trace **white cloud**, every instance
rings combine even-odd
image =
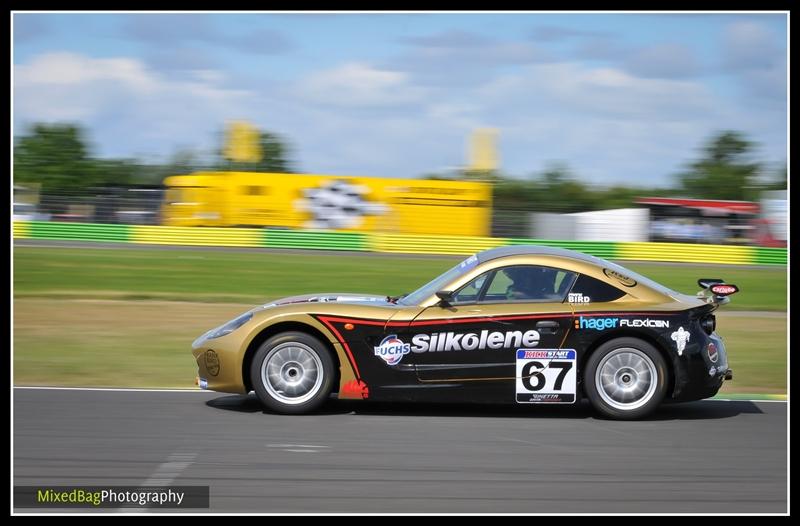
[[[699,71],[699,67],[696,57],[690,48],[684,45],[672,43],[664,43],[643,48],[636,51],[624,61],[626,68],[633,73],[642,77],[663,78],[686,78],[695,76]]]
[[[522,118],[526,113],[523,108],[527,107],[546,112],[559,114],[578,113],[585,117],[599,117],[632,120],[694,120],[712,115],[719,104],[705,86],[699,82],[641,78],[615,68],[589,68],[577,63],[536,64],[519,71],[498,77],[478,90],[480,100],[501,112],[511,110]]]
[[[56,52],[38,56],[31,63],[15,66],[15,85],[22,87],[30,85],[66,85],[86,84],[99,81],[116,81],[129,86],[141,92],[153,92],[155,82],[139,61],[127,58],[113,58],[107,59],[86,57],[78,54],[63,52]]]
[[[221,129],[225,120],[246,115],[254,94],[250,92],[222,87],[220,73],[211,71],[202,72],[189,80],[169,80],[149,69],[139,60],[128,58],[95,58],[73,53],[50,53],[34,57],[30,62],[16,65],[14,72],[15,125],[43,121],[77,120],[87,125],[93,135],[98,135],[106,151],[119,155],[133,155],[132,146],[144,149],[158,143],[157,150],[170,153],[172,145],[210,141],[215,130]],[[107,130],[112,130],[119,135],[110,137]]]
[[[410,84],[408,75],[402,72],[376,68],[366,64],[354,62],[344,64],[334,68],[313,73],[304,80],[299,92],[312,102],[342,106],[364,107],[377,106],[393,106],[402,105],[421,100],[424,96],[424,90]]]
[[[670,178],[716,130],[727,128],[741,129],[761,143],[781,146],[786,141],[779,114],[741,105],[700,78],[692,80],[645,78],[619,68],[590,66],[577,62],[510,64],[479,82],[420,87],[421,79],[399,65],[382,67],[363,62],[349,62],[294,78],[270,81],[251,79],[251,90],[226,88],[237,80],[226,72],[208,68],[173,80],[131,58],[98,58],[60,53],[39,56],[15,67],[15,123],[58,120],[79,120],[99,142],[103,156],[121,156],[171,154],[178,144],[196,149],[217,147],[218,135],[227,119],[242,118],[285,137],[297,167],[307,172],[399,177],[413,177],[466,163],[466,143],[473,128],[487,126],[499,129],[500,167],[510,175],[523,176],[542,170],[549,161],[564,161],[578,177],[597,183],[669,184]],[[779,152],[768,159],[780,161]]]
[[[780,54],[775,35],[766,27],[760,23],[748,21],[742,21],[731,24],[725,29],[723,42],[724,46],[724,60],[731,69],[747,69],[768,67]]]
[[[786,102],[787,76],[786,52],[778,45],[779,36],[765,26],[756,22],[745,21],[727,25],[723,35],[723,66],[737,77],[748,92],[748,96],[760,98],[759,102],[768,101],[785,106]]]

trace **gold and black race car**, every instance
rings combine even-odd
[[[265,406],[280,413],[306,413],[320,406],[334,391],[342,399],[539,404],[571,404],[587,397],[599,413],[617,419],[635,419],[651,413],[663,400],[686,401],[715,396],[725,379],[732,379],[723,342],[715,332],[714,311],[739,289],[718,279],[699,279],[702,290],[696,297],[678,293],[609,261],[569,250],[534,246],[508,246],[475,254],[412,293],[397,297],[338,294],[321,294],[290,297],[260,306],[197,338],[191,349],[199,368],[198,382],[201,388],[243,394],[254,391]]]

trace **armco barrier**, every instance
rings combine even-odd
[[[106,242],[130,242],[131,225],[116,225],[100,224],[44,222],[34,221],[28,223],[27,237],[33,239],[60,240],[99,241]],[[17,232],[15,227],[15,237],[18,237]]]
[[[265,229],[263,235],[263,246],[271,248],[289,248],[335,250],[342,250],[363,251],[367,250],[366,234],[358,232],[301,231]]]
[[[712,245],[673,243],[621,242],[618,246],[617,258],[628,260],[691,262],[734,264],[749,264],[754,262],[754,247],[738,246]]]
[[[140,244],[161,244],[207,246],[227,246],[362,251],[393,253],[439,254],[465,255],[496,247],[507,245],[534,244],[566,248],[609,259],[701,263],[787,265],[787,248],[778,248],[670,243],[596,242],[454,236],[411,235],[394,234],[237,228],[177,227],[154,226],[35,222],[16,221],[13,225],[14,238],[116,242]]]
[[[147,226],[131,226],[131,242],[142,244],[192,245],[209,246],[260,247],[264,246],[262,240],[262,233],[260,229],[231,228],[181,227]]]
[[[754,247],[754,264],[765,265],[771,264],[786,265],[787,263],[787,249],[774,248]]]
[[[17,239],[21,239],[30,238],[30,225],[28,222],[16,221],[13,224],[13,238]]]
[[[396,234],[373,233],[368,235],[368,240],[371,250],[378,252],[437,254],[467,255],[491,248],[507,245],[509,240],[502,238],[494,238],[459,236],[402,235]]]
[[[607,259],[617,259],[618,255],[618,247],[619,243],[613,242],[564,241],[556,240],[523,239],[509,239],[511,245],[538,245],[564,248],[577,251]]]

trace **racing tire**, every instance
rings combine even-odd
[[[584,370],[584,383],[587,396],[596,410],[606,417],[621,420],[631,420],[643,418],[653,412],[660,404],[666,395],[668,374],[667,365],[661,353],[650,344],[637,338],[626,337],[611,340],[598,347],[590,356]]]
[[[273,336],[260,345],[253,358],[250,370],[251,385],[264,406],[276,412],[286,414],[302,414],[311,412],[323,404],[330,395],[336,374],[334,362],[326,346],[316,338],[308,334],[300,332],[285,332]]]

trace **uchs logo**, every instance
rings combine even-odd
[[[409,353],[412,350],[410,344],[405,343],[398,339],[396,335],[389,335],[381,341],[379,346],[374,347],[375,356],[379,356],[381,358],[389,365],[395,365],[401,361],[404,355]]]

